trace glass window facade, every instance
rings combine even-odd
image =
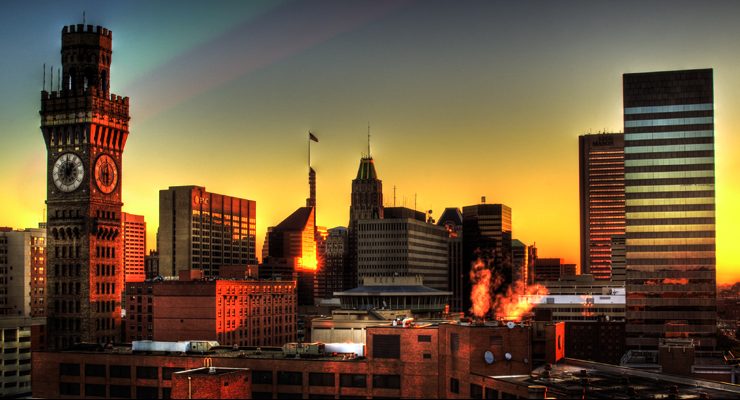
[[[626,291],[627,347],[634,349],[656,349],[661,337],[688,337],[698,340],[698,349],[713,349],[716,341],[715,181],[714,176],[713,74],[711,69],[631,74],[624,74],[626,257]]]

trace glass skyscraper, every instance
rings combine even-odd
[[[626,74],[623,78],[624,101],[626,230],[627,347],[631,349],[657,349],[660,338],[687,337],[697,340],[699,349],[712,349],[716,343],[715,205],[713,71],[709,69]]]

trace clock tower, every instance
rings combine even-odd
[[[121,306],[124,278],[121,214],[122,156],[128,135],[129,107],[128,99],[109,93],[112,33],[107,29],[97,26],[77,24],[62,29],[61,78],[48,92],[46,86],[41,94],[41,127],[47,150],[47,285],[46,289],[47,343],[49,349],[62,349],[76,343],[106,343],[120,340]]]

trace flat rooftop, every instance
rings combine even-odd
[[[586,397],[590,399],[629,399],[634,398],[657,399],[667,399],[673,390],[679,399],[698,399],[707,394],[712,399],[740,398],[740,385],[655,373],[605,364],[565,358],[565,360],[553,365],[548,378],[544,366],[538,367],[529,375],[497,376],[491,377],[497,380],[524,386],[538,385],[548,387],[548,396],[555,396],[567,398],[581,398],[585,388]]]

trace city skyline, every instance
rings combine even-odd
[[[735,58],[722,53],[740,36],[740,29],[730,25],[739,8],[735,5],[684,3],[686,10],[661,20],[636,22],[635,31],[612,36],[625,16],[620,5],[575,3],[558,6],[540,4],[531,17],[531,31],[504,21],[525,11],[527,6],[477,3],[466,12],[446,3],[311,3],[252,3],[211,11],[192,4],[182,10],[160,5],[78,3],[86,12],[86,23],[109,27],[115,34],[111,92],[131,97],[131,134],[127,147],[124,211],[145,216],[149,226],[146,239],[151,249],[155,244],[159,190],[178,185],[200,185],[216,192],[257,201],[258,253],[267,227],[273,226],[302,204],[308,193],[304,148],[308,129],[322,141],[314,146],[313,162],[318,178],[317,224],[329,227],[348,225],[350,188],[361,152],[365,151],[368,120],[379,178],[385,182],[385,204],[393,205],[392,187],[398,186],[397,205],[428,209],[437,217],[446,208],[477,204],[481,197],[511,206],[514,236],[528,244],[536,242],[542,257],[562,257],[573,263],[579,260],[578,181],[578,136],[589,131],[622,131],[622,73],[707,67],[715,70],[717,211],[717,281],[724,283],[740,280],[740,249],[733,247],[733,226],[740,221],[740,212],[732,207],[740,198],[740,185],[731,178],[738,169],[740,141],[731,134],[740,121],[728,114],[740,100],[730,89],[738,85]],[[82,15],[67,5],[46,4],[48,11],[11,2],[17,21],[3,20],[2,47],[12,60],[4,60],[6,73],[1,79],[4,94],[0,114],[4,123],[0,183],[18,195],[4,199],[0,224],[19,228],[37,226],[45,201],[45,166],[37,113],[42,64],[59,66],[59,28],[81,22]],[[647,4],[645,15],[657,15],[658,3]],[[601,28],[593,38],[583,39],[584,30]],[[9,34],[25,24],[28,37]],[[613,39],[611,58],[600,48]],[[601,26],[590,16],[610,14]],[[634,42],[647,33],[647,43]],[[577,17],[567,13],[580,8]]]

